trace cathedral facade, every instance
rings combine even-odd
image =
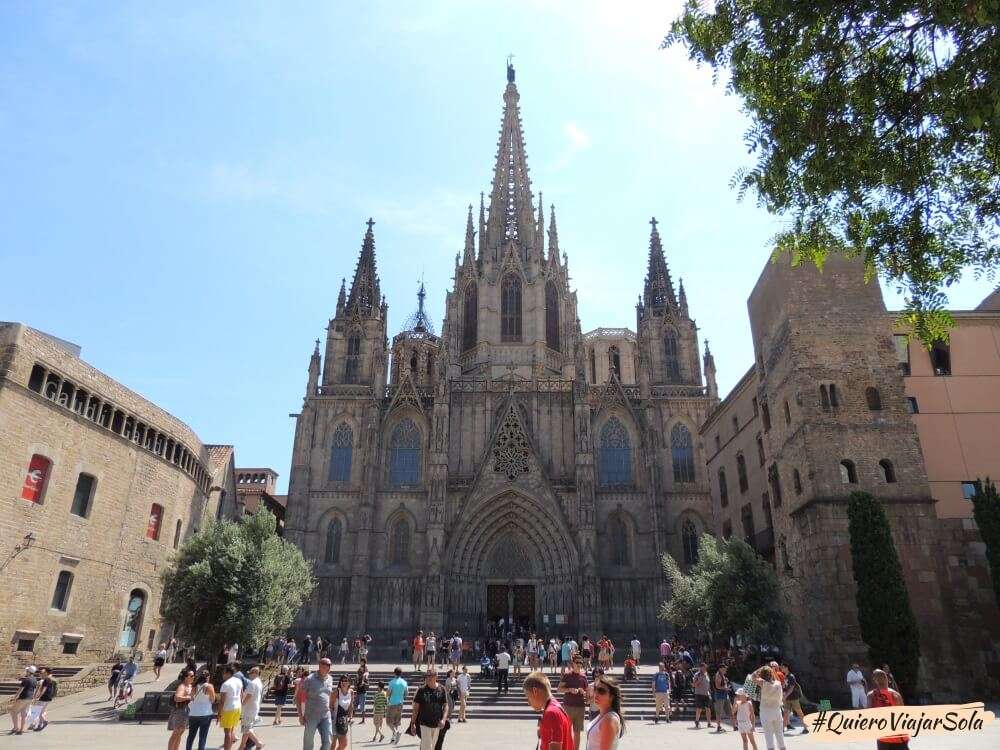
[[[584,633],[651,640],[664,634],[657,606],[667,596],[660,561],[664,552],[689,565],[697,558],[697,537],[712,526],[710,490],[698,430],[718,402],[712,355],[702,353],[682,285],[674,288],[654,218],[650,235],[648,275],[637,282],[636,329],[580,330],[576,292],[569,287],[568,255],[560,250],[554,207],[546,220],[541,197],[532,194],[513,69],[509,67],[492,187],[475,216],[470,205],[462,252],[458,253],[440,332],[424,311],[422,287],[416,311],[389,342],[388,309],[377,275],[374,222],[369,220],[350,287],[343,284],[322,352],[319,340],[310,361],[305,399],[297,417],[285,532],[314,564],[319,585],[296,622],[297,631],[337,638],[367,631],[384,645],[422,630],[484,635],[492,624],[513,624],[546,633]]]

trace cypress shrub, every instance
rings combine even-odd
[[[985,481],[976,481],[976,490],[972,500],[975,520],[986,547],[986,552],[992,578],[993,587],[998,604],[1000,604],[1000,497],[994,484],[987,477]]]
[[[853,563],[853,573],[857,586],[856,598],[861,635],[869,650],[869,658],[873,668],[889,664],[905,698],[914,695],[917,683],[920,653],[917,624],[911,608],[899,558],[892,539],[889,521],[882,504],[867,492],[854,492],[851,496],[848,510],[850,543]]]

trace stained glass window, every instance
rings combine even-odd
[[[630,484],[632,480],[632,469],[630,440],[626,428],[617,417],[612,417],[605,423],[600,433],[600,448],[599,457],[600,483],[605,486]]]
[[[691,519],[685,519],[682,525],[682,533],[683,555],[685,564],[690,565],[696,564],[698,560],[698,538],[696,526]]]
[[[390,444],[389,478],[391,485],[396,486],[414,485],[419,484],[421,473],[421,433],[411,418],[407,418],[398,423],[391,433]]]
[[[687,427],[682,424],[676,424],[671,432],[671,447],[674,482],[693,482],[695,478],[693,445],[691,434]]]
[[[522,287],[520,278],[513,274],[509,274],[503,278],[501,293],[501,341],[520,341],[522,334],[522,320],[521,316],[522,302]]]
[[[389,537],[389,561],[390,565],[406,565],[409,561],[410,535],[410,526],[408,522],[405,518],[400,518],[392,525]]]
[[[361,341],[358,335],[353,335],[348,338],[347,345],[347,351],[344,383],[354,383],[358,382],[359,371],[360,367],[360,347]]]
[[[329,523],[327,530],[325,552],[324,559],[326,563],[331,563],[335,564],[340,562],[340,553],[343,527],[340,519],[335,519]]]
[[[353,433],[349,425],[341,423],[333,433],[332,447],[329,471],[329,481],[350,481],[351,476],[353,441]]]
[[[664,351],[665,357],[664,361],[666,376],[670,382],[680,382],[680,374],[678,344],[676,333],[672,330],[668,329],[664,338]]]
[[[559,300],[556,285],[551,281],[546,284],[545,297],[546,329],[546,343],[549,348],[559,352],[560,349]]]
[[[478,289],[476,283],[471,283],[466,287],[464,299],[463,324],[463,350],[468,350],[474,348],[477,344],[478,308]]]

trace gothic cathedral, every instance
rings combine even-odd
[[[421,629],[476,637],[502,621],[547,634],[582,633],[651,641],[669,630],[656,613],[667,594],[659,560],[667,552],[687,566],[697,558],[697,538],[711,523],[711,501],[698,429],[718,401],[713,359],[706,349],[703,360],[682,284],[675,290],[653,219],[647,275],[636,309],[636,330],[599,328],[583,334],[578,316],[576,292],[569,288],[568,256],[560,250],[553,208],[546,227],[541,195],[535,204],[529,178],[513,68],[508,67],[501,131],[488,207],[481,196],[477,225],[471,207],[440,334],[424,311],[424,290],[420,290],[418,308],[389,344],[387,307],[377,275],[373,221],[369,220],[350,290],[343,284],[321,356],[319,340],[311,359],[304,402],[296,424],[285,533],[314,563],[319,585],[297,620],[296,631],[337,639],[368,631],[384,646]]]

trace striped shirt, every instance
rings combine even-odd
[[[373,702],[373,716],[381,716],[385,714],[388,700],[387,694],[384,690],[376,692]]]

